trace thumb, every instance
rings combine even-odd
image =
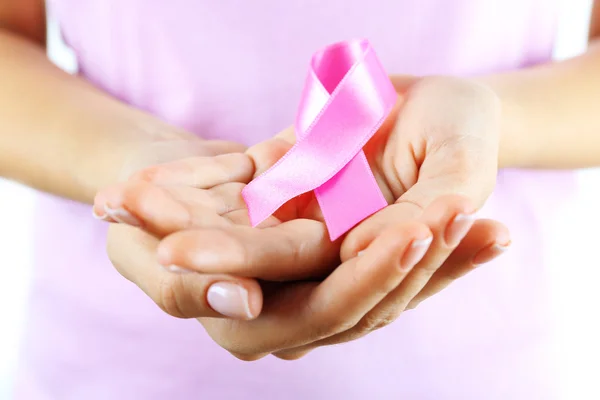
[[[293,127],[289,127],[284,130],[272,138],[257,144],[249,148],[246,152],[253,162],[255,167],[255,173],[254,178],[259,176],[271,167],[290,150],[296,141],[295,133]]]

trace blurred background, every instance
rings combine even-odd
[[[577,193],[568,212],[563,215],[556,215],[552,222],[552,240],[546,252],[554,287],[553,299],[559,323],[556,327],[557,336],[555,349],[560,356],[563,373],[561,399],[600,399],[600,388],[597,382],[597,376],[600,371],[596,361],[600,359],[600,318],[597,308],[600,304],[600,232],[600,170],[579,171]],[[0,314],[2,321],[0,328],[0,400],[9,399],[10,378],[17,359],[20,332],[24,322],[26,306],[31,252],[30,241],[32,231],[36,228],[32,222],[31,213],[35,197],[32,191],[17,184],[0,180],[0,249],[2,274],[0,280]],[[563,4],[555,55],[557,59],[572,57],[585,49],[591,0],[560,0]],[[69,50],[62,45],[58,33],[58,28],[51,19],[49,26],[49,56],[69,72],[75,70],[76,62]]]

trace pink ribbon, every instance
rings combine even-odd
[[[301,99],[295,126],[297,140],[294,146],[273,166],[246,186],[242,194],[247,205],[252,226],[258,225],[285,203],[295,197],[313,190],[320,206],[332,241],[338,238],[362,220],[388,205],[377,184],[362,148],[381,126],[396,102],[397,94],[384,69],[367,39],[334,44],[314,54]]]

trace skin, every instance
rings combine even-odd
[[[208,333],[222,346],[242,359],[255,359],[270,353],[282,358],[295,359],[315,347],[353,340],[390,323],[402,312],[441,290],[454,280],[473,269],[475,258],[490,260],[511,242],[506,228],[492,220],[469,221],[458,236],[452,234],[452,223],[457,215],[472,216],[494,188],[498,157],[500,113],[498,100],[494,93],[482,85],[454,78],[426,78],[395,77],[395,81],[402,95],[392,115],[365,149],[372,170],[391,205],[360,224],[336,244],[329,242],[321,213],[312,193],[292,200],[259,230],[249,228],[246,208],[240,194],[245,182],[235,162],[228,175],[235,178],[221,185],[204,182],[203,189],[193,180],[200,171],[219,170],[219,166],[206,169],[206,163],[215,162],[221,165],[234,156],[190,159],[153,167],[134,175],[130,181],[106,189],[97,195],[94,210],[100,217],[111,218],[105,209],[127,211],[144,230],[163,240],[157,249],[160,262],[167,267],[173,265],[196,272],[193,276],[224,273],[275,282],[296,280],[290,283],[273,283],[268,286],[260,315],[250,321],[233,321],[229,319],[199,318]],[[294,141],[293,131],[288,129],[273,139],[250,148],[246,154],[256,168],[254,176],[267,169],[291,147]],[[429,238],[433,240],[427,252],[407,263],[414,245]],[[254,306],[259,294],[249,292]],[[290,243],[297,243],[298,251],[288,250]],[[179,275],[172,279],[187,279],[190,275]],[[182,184],[186,174],[190,180],[187,186]],[[462,101],[456,102],[457,94],[461,94]]]
[[[391,207],[390,215],[376,216],[362,223],[339,244],[329,245],[313,238],[324,237],[316,219],[290,242],[278,254],[258,254],[253,263],[237,263],[232,273],[248,265],[262,274],[272,260],[288,260],[290,272],[301,266],[294,254],[313,254],[311,268],[320,274],[331,269],[333,254],[343,263],[322,282],[292,283],[289,289],[264,293],[264,297],[250,299],[255,313],[262,309],[260,317],[246,323],[220,320],[208,331],[219,344],[244,359],[254,359],[272,351],[284,358],[297,358],[312,347],[359,336],[390,321],[396,314],[435,292],[427,283],[439,279],[445,284],[469,270],[479,251],[494,244],[506,244],[505,228],[493,221],[476,222],[457,248],[447,245],[443,233],[453,215],[475,211],[494,185],[490,174],[496,169],[486,165],[483,171],[473,170],[468,157],[458,164],[436,172],[447,146],[428,147],[421,126],[412,126],[422,134],[412,142],[416,150],[410,162],[419,167],[419,181],[410,165],[393,165],[399,153],[411,151],[410,146],[384,146],[371,153],[372,165],[380,166],[385,178],[394,169],[403,175],[383,182],[394,199],[409,199]],[[201,141],[144,113],[110,98],[79,78],[67,75],[50,64],[44,54],[43,1],[0,0],[0,77],[3,89],[0,95],[0,175],[67,198],[91,202],[96,192],[147,166],[191,156],[206,156],[243,151],[238,144]],[[443,93],[453,107],[455,95],[483,88],[503,109],[500,121],[482,125],[486,133],[485,145],[497,148],[485,150],[500,167],[578,168],[600,164],[600,117],[594,107],[600,103],[600,53],[595,43],[587,53],[573,60],[470,81],[428,77],[416,84],[411,77],[395,77],[398,88],[418,115],[420,101],[439,101],[432,94]],[[109,236],[109,256],[119,271],[137,284],[167,312],[181,317],[210,316],[203,290],[217,280],[235,280],[252,291],[256,280],[209,272],[181,275],[160,268],[155,257],[160,236],[123,225],[112,226]],[[319,299],[323,306],[302,321],[301,335],[290,331],[290,341],[280,344],[266,334],[295,326],[283,313],[270,305],[304,294],[304,298],[282,304],[296,304],[300,313],[313,309],[310,300]],[[397,256],[414,241],[429,235],[434,239],[426,257],[407,271],[399,272]],[[336,309],[335,295],[359,298],[365,292],[365,302],[343,310]],[[373,271],[373,280],[347,281],[357,266]],[[462,193],[460,180],[469,179],[475,174],[480,185],[468,185],[462,197],[444,196],[448,193]],[[468,103],[445,118],[453,123],[470,109]],[[297,222],[284,220],[272,230],[298,230]],[[257,234],[244,242],[256,248],[265,238]],[[597,37],[599,16],[596,10],[591,37]],[[180,184],[213,191],[213,184]],[[456,151],[470,154],[471,146],[448,146]],[[410,123],[400,117],[391,124],[396,129]],[[260,172],[261,155],[248,152]],[[428,165],[429,179],[421,181],[420,169]],[[453,130],[444,133],[456,139],[465,132]],[[238,223],[226,234],[243,231],[244,225]],[[174,247],[181,232],[167,237]],[[472,234],[483,224],[485,234]],[[483,237],[487,240],[475,243],[470,237]],[[169,241],[164,240],[165,254],[169,255]],[[240,335],[250,333],[245,342],[239,342]],[[441,188],[434,184],[436,178],[445,182]],[[386,312],[373,312],[382,303]],[[420,202],[418,207],[412,206],[413,196]],[[367,249],[356,258],[357,249]]]

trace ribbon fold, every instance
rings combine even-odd
[[[332,241],[338,238],[364,219],[388,205],[378,186],[362,148],[381,126],[396,102],[397,94],[368,40],[354,40],[331,45],[314,54],[301,98],[295,125],[297,142],[277,163],[246,186],[241,194],[247,205],[252,226],[258,225],[289,200],[313,190],[320,206]]]

